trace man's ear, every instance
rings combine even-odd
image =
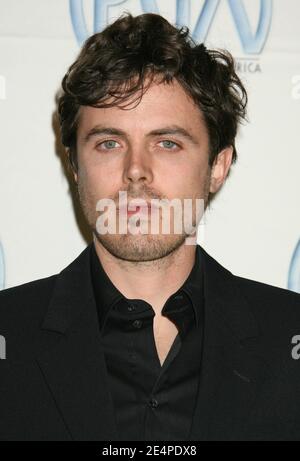
[[[210,193],[216,193],[220,189],[226,178],[230,168],[232,161],[233,149],[232,145],[223,149],[217,156],[212,167],[211,177],[210,182]]]

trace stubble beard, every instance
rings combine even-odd
[[[156,234],[150,233],[143,234],[139,233],[135,235],[129,232],[122,234],[118,233],[114,234],[109,233],[103,234],[99,233],[96,228],[96,223],[98,216],[96,209],[97,198],[90,194],[82,183],[78,180],[77,189],[77,195],[85,218],[92,232],[96,239],[110,254],[119,259],[132,262],[145,262],[158,260],[167,256],[175,251],[185,244],[186,240],[190,235],[185,232],[183,227],[183,232],[179,234],[174,233],[166,234],[160,233]],[[208,181],[205,181],[204,190],[205,203],[207,203],[208,191]],[[196,219],[193,215],[193,226],[196,226]]]

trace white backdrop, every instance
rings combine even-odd
[[[135,14],[151,11],[160,13],[173,23],[188,25],[207,46],[228,48],[237,59],[239,73],[248,88],[250,123],[242,127],[237,142],[239,158],[221,192],[211,206],[200,227],[198,240],[211,255],[235,274],[300,292],[300,249],[296,250],[300,235],[299,195],[300,147],[299,139],[300,123],[300,0],[222,0],[218,1],[132,0],[123,1],[61,0],[0,0],[0,119],[1,123],[0,150],[0,288],[12,286],[57,273],[74,259],[87,245],[78,226],[67,180],[59,157],[55,151],[55,136],[52,126],[52,114],[55,107],[55,95],[63,75],[78,53],[80,40],[117,18],[125,9]]]

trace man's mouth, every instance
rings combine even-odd
[[[119,212],[121,216],[126,216],[127,213],[127,217],[133,216],[134,214],[139,213],[140,218],[141,217],[145,217],[150,218],[151,216],[151,209],[155,212],[159,209],[153,205],[149,204],[141,206],[135,205],[131,206],[133,207],[126,206],[122,206],[118,208]]]

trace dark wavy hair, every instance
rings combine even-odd
[[[235,70],[234,59],[228,51],[207,49],[204,44],[198,44],[192,39],[188,26],[177,28],[160,15],[151,13],[143,14],[133,17],[129,12],[125,12],[113,23],[107,26],[102,32],[94,34],[86,40],[76,60],[69,68],[62,81],[62,90],[58,100],[58,111],[62,144],[68,148],[68,155],[71,168],[76,172],[78,168],[76,145],[76,137],[80,106],[89,106],[101,108],[116,106],[125,108],[126,104],[122,104],[137,94],[135,101],[140,99],[155,77],[160,77],[160,83],[165,82],[170,83],[175,78],[186,92],[198,106],[203,115],[209,135],[209,165],[212,166],[217,155],[224,147],[233,146],[232,163],[237,159],[235,140],[239,123],[246,119],[247,93]],[[145,86],[145,77],[149,77],[149,84]]]

